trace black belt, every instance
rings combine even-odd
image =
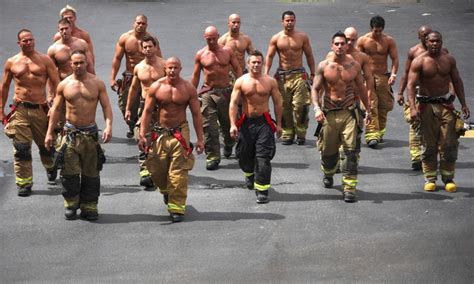
[[[420,96],[419,95],[415,98],[421,103],[440,104],[448,104],[452,103],[455,99],[455,97],[454,95],[450,95],[447,99],[446,96],[438,97]]]
[[[43,104],[39,104],[27,102],[22,101],[20,102],[16,102],[16,103],[18,106],[21,105],[25,107],[26,108],[33,109],[37,109],[41,107],[42,105]]]

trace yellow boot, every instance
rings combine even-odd
[[[436,190],[436,184],[433,182],[426,182],[424,186],[424,190],[428,192],[432,192]]]
[[[445,184],[445,190],[448,192],[453,193],[457,191],[457,187],[455,183],[452,181],[451,181]]]

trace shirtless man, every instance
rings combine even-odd
[[[142,51],[141,42],[144,36],[153,36],[147,32],[147,17],[142,14],[135,16],[135,19],[133,29],[121,35],[116,45],[112,64],[112,68],[110,78],[110,85],[112,89],[117,92],[119,96],[118,101],[119,107],[125,119],[125,113],[130,85],[132,83],[134,67],[145,58],[145,56]],[[127,133],[127,138],[132,138],[135,125],[138,120],[139,95],[137,96],[130,109],[131,113],[130,118],[125,122],[129,125],[129,130]],[[123,77],[120,85],[116,82],[116,77],[120,68],[121,62],[124,55],[125,55],[126,68],[122,75]],[[162,57],[161,50],[157,39],[156,54],[158,57]],[[141,91],[137,90],[138,94]]]
[[[228,25],[229,31],[219,38],[218,43],[223,46],[227,46],[230,47],[236,56],[239,64],[244,73],[246,73],[245,66],[245,53],[250,54],[254,49],[252,42],[249,36],[239,31],[241,23],[240,15],[236,14],[231,14],[228,19]]]
[[[125,113],[125,119],[129,122],[131,115],[131,107],[136,98],[140,89],[141,89],[140,105],[138,111],[138,119],[140,120],[144,107],[146,95],[152,83],[165,76],[165,61],[156,55],[156,51],[157,43],[155,38],[150,36],[144,36],[141,42],[142,50],[146,58],[134,67],[133,78],[129,92],[127,101],[127,105]],[[140,185],[145,187],[145,190],[155,190],[155,188],[149,172],[144,164],[146,153],[140,150],[138,159],[139,163]],[[138,140],[138,132],[139,134],[140,123],[138,122],[134,131],[136,139]]]
[[[31,147],[33,139],[38,147],[42,163],[47,172],[48,180],[52,182],[56,179],[57,171],[53,162],[53,152],[46,149],[43,144],[48,124],[48,105],[52,102],[59,80],[57,71],[53,62],[47,55],[35,51],[35,42],[32,32],[26,29],[18,31],[18,44],[20,48],[20,52],[7,60],[5,63],[1,89],[0,118],[5,126],[5,134],[12,139],[14,150],[14,168],[19,196],[30,196],[33,180]],[[10,114],[5,115],[4,108],[7,102],[12,79],[15,84],[13,102]],[[46,86],[48,79],[51,83],[48,96],[46,92]]]
[[[54,61],[59,73],[60,80],[62,80],[68,76],[72,74],[72,69],[70,63],[70,56],[73,51],[77,50],[81,50],[85,52],[87,56],[88,60],[88,65],[87,63],[89,73],[95,74],[94,66],[92,60],[92,54],[87,43],[83,40],[79,38],[72,36],[72,28],[71,24],[67,18],[61,18],[58,23],[58,31],[60,35],[59,39],[49,47],[47,53],[50,58]]]
[[[409,136],[409,145],[411,161],[411,166],[413,170],[417,171],[421,170],[422,166],[421,157],[421,139],[420,135],[417,130],[418,124],[410,119],[410,109],[409,104],[404,102],[404,92],[407,86],[407,81],[410,68],[412,61],[418,56],[426,51],[427,49],[425,41],[426,36],[432,31],[431,27],[424,25],[418,29],[418,38],[421,42],[410,48],[407,55],[407,60],[406,58],[404,73],[400,81],[399,91],[396,99],[399,105],[404,107],[405,118],[410,125]]]
[[[232,148],[236,141],[230,136],[229,107],[230,95],[232,90],[232,86],[230,81],[229,72],[232,67],[238,79],[242,75],[242,71],[237,59],[232,49],[226,46],[222,46],[218,44],[219,35],[216,27],[210,26],[205,29],[204,35],[207,45],[196,53],[193,73],[191,82],[197,88],[199,84],[201,70],[204,75],[204,82],[199,94],[202,103],[201,108],[205,138],[206,170],[217,170],[221,159],[219,135],[219,126],[224,139],[224,155],[227,159],[232,153]]]
[[[237,79],[232,92],[229,114],[231,123],[230,134],[234,139],[238,137],[236,149],[236,155],[239,160],[239,165],[244,173],[246,182],[248,189],[255,189],[257,197],[257,203],[268,203],[268,189],[270,188],[271,172],[271,160],[274,156],[276,151],[274,135],[275,131],[278,137],[281,135],[281,124],[282,106],[281,97],[276,80],[266,74],[262,74],[263,62],[263,54],[257,50],[250,53],[247,61],[249,73]],[[269,100],[270,96],[273,100],[276,125],[272,120],[269,113]],[[242,114],[237,122],[238,104],[242,100]]]
[[[155,139],[149,149],[146,164],[151,174],[154,183],[158,186],[168,210],[172,222],[179,222],[183,220],[187,195],[188,181],[188,172],[193,168],[194,162],[193,150],[190,144],[190,133],[185,111],[189,105],[192,115],[194,128],[197,138],[195,146],[197,154],[202,153],[204,148],[202,121],[199,106],[200,104],[195,87],[189,82],[179,77],[182,69],[180,59],[171,56],[166,62],[166,76],[153,83],[149,90],[145,104],[139,138],[139,146],[142,151],[147,151],[147,135],[150,130],[149,124],[152,120],[159,121],[159,125],[153,129]],[[155,110],[158,104],[158,117],[152,118]]]
[[[72,31],[71,32],[72,36],[83,40],[87,42],[91,55],[91,59],[87,58],[94,64],[95,63],[95,59],[93,51],[93,45],[91,39],[91,38],[88,32],[76,26],[76,9],[69,5],[67,5],[59,12],[60,18],[62,18],[67,19],[71,24]],[[61,37],[61,34],[59,30],[53,37],[54,42],[58,41]]]
[[[337,32],[332,39],[332,46],[333,56],[319,63],[317,73],[313,83],[312,92],[312,99],[314,106],[316,120],[323,125],[318,140],[318,149],[321,155],[321,165],[324,176],[323,183],[326,188],[331,188],[333,184],[333,176],[336,171],[339,158],[339,146],[343,146],[346,158],[342,163],[343,185],[343,197],[345,202],[356,202],[357,170],[358,160],[356,150],[356,138],[358,130],[358,122],[361,118],[360,113],[355,108],[356,101],[355,94],[358,94],[365,108],[369,110],[370,106],[366,88],[363,82],[360,64],[350,56],[346,54],[347,46],[347,40],[343,32]],[[367,111],[365,124],[370,123],[371,114]],[[322,90],[323,98],[319,97]]]
[[[453,100],[457,97],[461,105],[461,111],[465,120],[470,117],[470,111],[466,104],[463,83],[456,65],[456,61],[452,55],[442,51],[442,37],[439,32],[433,31],[427,35],[426,40],[427,51],[419,55],[412,61],[408,77],[408,96],[412,121],[420,120],[420,128],[423,146],[422,165],[425,180],[424,191],[435,191],[438,168],[438,152],[440,159],[439,171],[447,192],[455,192],[458,188],[454,182],[455,166],[458,150],[458,135],[456,127],[458,117],[454,110]],[[456,96],[450,93],[450,81],[452,82]],[[419,88],[419,95],[415,94],[417,84]]]
[[[64,103],[66,111],[66,123],[64,127],[65,134],[62,138],[61,145],[65,144],[64,161],[64,166],[61,172],[61,181],[63,188],[62,194],[64,198],[65,216],[66,220],[74,220],[77,215],[77,209],[81,209],[80,217],[89,220],[95,220],[99,217],[97,207],[100,188],[100,180],[99,171],[102,165],[98,158],[100,146],[98,139],[98,129],[95,121],[97,106],[100,102],[103,112],[105,121],[105,128],[102,135],[103,143],[109,142],[112,136],[112,124],[113,116],[111,107],[104,82],[92,74],[87,72],[87,58],[85,52],[77,50],[72,53],[70,62],[73,73],[58,85],[57,94],[51,112],[49,127],[44,143],[45,147],[50,148],[54,146],[53,127],[58,122]]]
[[[272,36],[268,48],[265,65],[265,74],[269,74],[274,56],[278,51],[279,59],[279,65],[275,75],[279,85],[280,93],[282,94],[283,102],[282,127],[282,145],[292,145],[296,134],[296,144],[304,146],[309,120],[310,93],[307,82],[308,78],[303,65],[302,55],[304,54],[311,73],[310,79],[313,79],[315,71],[315,63],[309,38],[306,33],[295,30],[296,15],[291,11],[285,11],[282,15],[282,20],[283,30]]]
[[[399,60],[395,40],[390,36],[384,33],[385,21],[381,16],[374,16],[370,21],[371,31],[360,38],[357,43],[357,48],[369,56],[374,82],[374,95],[371,96],[371,110],[372,120],[371,124],[367,126],[366,131],[365,138],[367,145],[371,148],[376,148],[381,141],[386,132],[386,128],[388,112],[393,109],[393,103],[394,99],[392,94],[391,87],[395,82],[398,70]],[[392,65],[389,73],[388,70],[387,60],[390,55]]]
[[[368,93],[369,101],[373,93],[373,79],[370,61],[370,57],[366,54],[358,50],[355,46],[357,42],[358,36],[357,30],[353,27],[349,27],[345,29],[344,33],[347,39],[347,49],[346,54],[352,57],[356,61],[358,62],[361,67],[365,83]],[[356,150],[357,155],[359,155],[361,150],[361,138],[364,126],[364,122],[360,119],[359,131],[357,135]],[[341,145],[340,152],[340,157],[341,161],[345,159],[343,147]],[[334,52],[330,51],[327,56],[326,59],[330,58],[334,56]],[[358,101],[357,103],[359,110],[363,112],[364,111],[360,108],[360,104]],[[338,168],[338,172],[340,172],[340,168]]]

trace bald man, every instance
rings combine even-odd
[[[194,166],[193,148],[190,144],[190,133],[186,115],[187,106],[191,110],[194,128],[197,136],[196,151],[199,155],[203,150],[203,137],[202,120],[199,108],[199,101],[195,87],[189,82],[179,77],[182,69],[180,59],[172,56],[165,63],[166,76],[153,83],[148,92],[142,117],[139,139],[139,147],[144,152],[147,147],[147,137],[152,116],[157,112],[157,116],[153,120],[159,122],[153,130],[157,137],[151,146],[146,163],[154,182],[158,186],[170,214],[171,222],[181,222],[184,217],[188,185],[188,173]],[[154,111],[158,104],[158,112]]]
[[[219,133],[220,131],[224,137],[224,156],[230,156],[235,141],[230,135],[229,106],[232,89],[229,73],[233,68],[237,77],[242,76],[242,70],[234,53],[230,47],[219,45],[218,40],[219,36],[217,28],[212,25],[206,28],[203,36],[207,45],[196,53],[193,73],[192,78],[192,84],[197,88],[199,84],[201,70],[204,75],[204,81],[199,94],[201,101],[201,111],[203,118],[206,160],[206,170],[217,170],[221,159]]]
[[[230,47],[236,56],[239,64],[242,70],[246,69],[245,68],[245,53],[249,54],[255,50],[252,44],[252,41],[249,36],[241,32],[240,33],[241,20],[240,15],[236,14],[231,14],[228,19],[228,25],[229,31],[219,38],[218,42],[220,45]],[[242,73],[246,73],[245,71]]]

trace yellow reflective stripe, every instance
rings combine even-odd
[[[333,175],[336,173],[338,166],[336,165],[337,166],[332,169],[325,169],[321,164],[321,169],[324,174],[332,176]]]
[[[253,176],[255,174],[253,172],[251,173],[244,172],[244,176],[247,177]]]
[[[450,176],[448,177],[454,176],[455,172],[453,171],[449,171],[441,169],[440,168],[440,172],[441,176]]]
[[[184,212],[185,210],[185,205],[179,205],[172,203],[169,202],[167,207],[169,211],[175,211]]]
[[[433,172],[426,172],[424,173],[426,177],[427,176],[432,176],[436,177],[437,176],[437,172],[435,171],[431,171]]]
[[[29,185],[33,183],[33,177],[24,178],[16,177],[16,184],[19,186]]]
[[[258,184],[255,182],[254,184],[254,188],[259,191],[265,191],[269,189],[271,185],[270,184],[266,185],[262,185]]]
[[[145,168],[146,169],[141,170],[139,173],[140,177],[146,176],[150,176],[151,175],[149,171]]]
[[[79,206],[79,196],[75,196],[77,197],[69,198],[64,198],[64,204],[65,208],[78,208]]]
[[[367,141],[374,140],[378,140],[380,136],[378,132],[370,132],[365,134],[365,140]]]
[[[381,136],[385,135],[386,131],[386,128],[379,131],[380,136]]]
[[[81,202],[80,204],[81,210],[96,212],[97,212],[97,202]]]
[[[342,181],[344,185],[349,186],[347,187],[355,188],[357,186],[358,180],[356,179],[354,179],[343,177]]]

